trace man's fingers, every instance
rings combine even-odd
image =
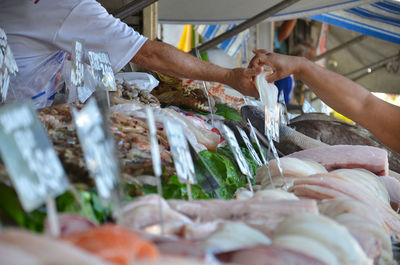
[[[256,50],[251,51],[255,54],[268,54],[269,52],[267,50],[263,49],[260,49]]]
[[[252,77],[256,76],[262,72],[263,70],[263,68],[259,66],[257,67],[248,68],[244,70],[244,74],[248,77]]]
[[[273,72],[272,74],[266,76],[266,79],[268,83],[271,83],[277,81],[275,80],[279,80],[279,77],[277,72]]]

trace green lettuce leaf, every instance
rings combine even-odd
[[[236,121],[241,121],[242,119],[241,115],[239,113],[236,109],[230,107],[224,104],[215,104],[215,107],[217,108],[217,112],[216,110],[215,114],[223,117],[228,120]]]

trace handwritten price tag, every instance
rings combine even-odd
[[[182,183],[196,184],[195,172],[192,158],[189,151],[188,144],[181,125],[170,120],[165,120],[164,124],[171,150],[174,159],[175,169],[176,169],[179,181]]]
[[[256,151],[253,146],[244,130],[243,130],[238,126],[236,126],[237,129],[245,143],[247,147],[250,152],[251,155],[257,164],[258,166],[262,166],[262,163]]]
[[[5,102],[7,96],[10,80],[10,75],[16,75],[18,71],[18,68],[11,50],[7,42],[7,37],[3,29],[0,28],[0,95],[1,97],[0,102]]]
[[[98,86],[102,87],[105,91],[115,91],[117,90],[115,81],[115,77],[112,68],[110,60],[108,54],[104,52],[97,52],[89,51],[88,54],[92,70],[92,73],[96,82]]]
[[[44,129],[38,118],[31,104],[20,104],[4,105],[0,110],[0,149],[3,160],[10,174],[10,176],[25,211],[31,211],[40,206],[49,198],[49,194],[56,196],[64,192],[67,188],[68,184],[64,170]]]
[[[234,154],[235,159],[237,163],[239,166],[239,168],[242,173],[243,174],[247,176],[252,177],[248,164],[247,164],[239,145],[235,136],[232,130],[227,126],[223,124],[221,125],[222,129],[224,136],[224,137],[228,142]]]
[[[72,109],[79,140],[85,155],[85,160],[90,173],[95,180],[97,189],[100,196],[106,200],[111,199],[111,194],[119,178],[119,169],[117,160],[115,155],[114,144],[114,140],[112,137],[108,137],[107,129],[104,122],[96,102],[95,99],[91,99],[79,113],[76,109]]]

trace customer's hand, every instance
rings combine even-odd
[[[296,79],[300,79],[301,67],[303,58],[299,57],[283,55],[269,52],[265,50],[254,50],[253,52],[255,55],[250,62],[248,67],[257,71],[261,71],[264,65],[271,66],[272,73],[267,76],[267,82],[273,82],[280,79],[284,78],[294,73]]]

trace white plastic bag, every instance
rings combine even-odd
[[[142,90],[147,90],[145,91],[151,92],[154,88],[158,86],[159,82],[159,81],[149,74],[141,72],[126,72],[124,73],[119,73],[115,75],[116,81],[117,83],[121,83],[125,80],[129,85],[132,85]]]

